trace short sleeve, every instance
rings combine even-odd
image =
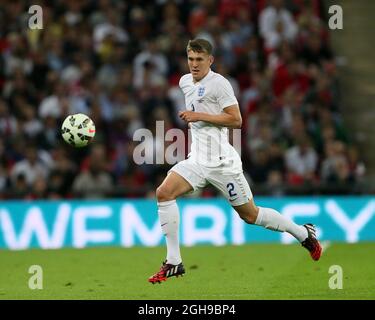
[[[217,83],[216,88],[217,100],[218,104],[222,110],[227,107],[233,105],[238,105],[238,102],[236,98],[232,87],[230,83],[227,79],[223,78],[221,78]]]
[[[179,86],[182,90],[183,80],[184,76],[182,76],[179,81]]]
[[[182,90],[184,94],[185,93],[188,87],[188,80],[189,74],[186,74],[182,76],[179,81],[179,86],[181,90]]]

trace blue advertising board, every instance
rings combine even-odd
[[[84,248],[90,246],[116,246],[131,247],[136,245],[143,246],[157,246],[165,243],[158,220],[156,200],[141,200],[125,199],[123,200],[88,201],[0,201],[0,249],[18,250],[32,248],[41,248],[52,249],[66,247]],[[274,208],[299,224],[310,222],[316,224],[319,238],[323,240],[350,242],[375,241],[375,198],[370,196],[356,197],[285,197],[279,198],[257,197],[256,202],[258,206]],[[180,212],[180,237],[182,245],[189,246],[200,244],[220,245],[259,242],[268,242],[291,243],[295,241],[289,234],[270,231],[256,225],[248,225],[241,220],[225,199],[182,199],[178,201]]]

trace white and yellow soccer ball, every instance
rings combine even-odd
[[[96,130],[94,122],[86,115],[81,113],[77,113],[79,114],[75,114],[67,116],[63,123],[61,128],[61,132],[62,136],[66,143],[74,147],[79,148],[87,146],[91,142],[95,135]]]

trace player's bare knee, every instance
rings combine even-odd
[[[167,201],[174,200],[174,196],[172,192],[167,188],[163,186],[159,186],[156,190],[156,197],[158,202],[163,202]]]

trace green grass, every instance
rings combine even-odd
[[[161,284],[150,285],[146,279],[158,269],[165,254],[165,247],[149,248],[101,248],[48,250],[0,251],[0,299],[148,299],[307,299],[375,299],[375,243],[344,244],[334,243],[327,250],[319,262],[312,261],[306,250],[297,245],[259,244],[220,247],[202,246],[181,248],[187,273],[183,278],[173,278]],[[28,288],[28,281],[31,276],[28,272],[30,265],[40,265],[43,269],[43,290],[32,290]],[[328,272],[330,265],[340,265],[343,270],[343,289],[339,290],[328,289],[328,280],[333,275]]]

